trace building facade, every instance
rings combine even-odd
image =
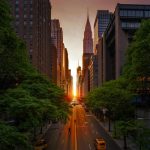
[[[77,76],[76,89],[76,95],[78,99],[79,97],[79,100],[82,96],[82,73],[81,66],[78,66],[77,69]]]
[[[122,72],[122,68],[125,62],[125,56],[126,50],[129,44],[132,40],[135,32],[140,26],[142,20],[145,19],[150,19],[150,5],[146,5],[126,4],[117,4],[116,8],[110,23],[107,28],[104,34],[104,38],[103,53],[105,70],[104,71],[104,80],[106,81],[116,79],[119,77]]]
[[[22,38],[25,41],[30,58],[31,61],[34,66],[38,71],[44,75],[46,75],[50,80],[50,74],[51,68],[50,68],[52,64],[50,57],[51,57],[51,43],[50,45],[51,39],[50,37],[51,33],[50,21],[51,19],[51,4],[49,0],[10,0],[11,5],[12,7],[12,11],[14,18],[14,20],[13,25],[18,36]]]
[[[90,62],[88,67],[89,71],[89,77],[90,79],[89,78],[90,86],[90,91],[91,91],[96,88],[98,87],[98,59],[97,55],[92,55],[94,56],[91,56]]]
[[[62,29],[60,25],[60,23],[58,19],[54,19],[52,20],[51,21],[51,34],[52,44],[56,47],[57,51],[57,84],[60,88],[62,85],[62,79],[63,71],[62,73],[63,69],[62,63],[63,61],[63,51],[64,47],[63,40],[63,33]]]
[[[111,17],[112,17],[112,13],[107,10],[97,10],[97,13],[94,24],[94,54],[96,54],[96,47],[99,41],[99,38],[102,38],[102,36],[105,31],[107,27]]]
[[[62,87],[65,91],[66,94],[68,94],[68,78],[69,74],[68,73],[69,69],[69,65],[68,52],[66,48],[64,46],[63,59],[63,69],[62,73],[63,71],[62,80]]]
[[[68,72],[68,83],[67,94],[69,98],[72,98],[73,96],[73,78],[71,74],[71,69],[69,69]]]
[[[52,63],[51,64],[51,68],[50,66],[51,69],[50,74],[50,78],[53,83],[57,85],[57,51],[56,47],[52,44],[51,45],[51,57],[50,58]]]
[[[33,12],[34,14],[33,5],[33,1],[29,0],[9,0],[12,8],[12,13],[14,18],[13,25],[13,26],[17,35],[23,39],[26,45],[31,62],[32,60],[32,53],[34,48],[33,45],[33,30],[34,26],[33,21]]]
[[[97,13],[95,20],[94,27],[94,54],[96,59],[97,57],[97,66],[96,64],[93,66],[92,67],[94,70],[95,75],[94,76],[96,77],[93,79],[97,80],[98,83],[91,81],[91,82],[95,83],[94,88],[102,85],[103,68],[103,51],[101,50],[102,44],[101,39],[102,41],[103,34],[105,31],[107,27],[112,16],[112,13],[107,10],[98,10]],[[95,62],[91,63],[94,64],[94,63]],[[97,76],[97,79],[94,79],[96,78]]]

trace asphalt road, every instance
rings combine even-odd
[[[95,118],[94,116],[85,112],[84,108],[80,105],[75,105],[77,106],[74,106],[72,115],[71,115],[69,120],[66,125],[64,125],[58,124],[54,126],[47,132],[46,136],[46,140],[48,144],[48,146],[47,150],[95,150],[94,144],[94,140],[99,137],[103,137],[104,138],[106,142],[107,150],[120,150],[120,148],[118,146],[103,128]],[[69,127],[70,129],[72,131],[69,131]]]

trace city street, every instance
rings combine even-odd
[[[77,105],[73,107],[73,112],[69,120],[66,125],[62,126],[63,125],[55,125],[55,129],[54,127],[50,129],[46,135],[47,143],[48,141],[48,146],[47,150],[72,150],[95,150],[94,144],[94,140],[99,137],[103,137],[105,139],[107,147],[107,150],[120,150],[120,148],[118,146],[107,133],[95,118],[94,116],[88,113],[87,114],[82,106],[83,105]],[[71,132],[69,132],[69,128],[71,127]]]

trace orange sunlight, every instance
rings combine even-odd
[[[77,88],[73,87],[73,97],[76,97],[77,93],[76,95],[76,89]]]

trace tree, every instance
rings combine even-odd
[[[17,128],[11,127],[5,124],[0,122],[0,149],[3,150],[9,150],[7,149],[16,150],[20,149],[23,150],[30,150],[33,148],[30,145],[28,138],[24,135],[20,133],[15,129]]]
[[[13,138],[16,132],[20,138],[24,133],[27,134],[29,139],[33,130],[35,131],[35,128],[43,125],[49,120],[55,119],[59,119],[66,120],[70,111],[69,106],[65,101],[64,96],[64,91],[55,85],[49,82],[49,80],[36,71],[30,63],[26,48],[24,42],[20,39],[16,35],[12,28],[12,20],[7,0],[0,0],[0,120],[7,123],[8,122],[13,121],[14,125],[18,131],[11,132],[11,125],[7,125],[10,130],[9,138],[5,138],[7,144],[7,141],[9,145],[13,144]],[[15,147],[11,147],[7,149],[15,149]],[[3,134],[0,134],[0,139],[2,138]],[[20,140],[17,141],[21,144]],[[22,147],[18,149],[23,149]],[[31,133],[30,135],[27,133]],[[29,145],[32,143],[28,143]]]
[[[120,78],[117,80],[107,82],[101,87],[90,92],[87,98],[87,104],[94,109],[98,109],[96,108],[102,109],[100,108],[105,108],[108,110],[107,114],[109,118],[109,132],[110,130],[110,119],[115,121],[118,120],[128,120],[134,117],[134,108],[131,103],[132,97],[132,96],[131,92],[126,89],[125,88],[127,84],[125,79],[124,78]],[[129,109],[126,109],[127,108]]]
[[[12,18],[11,18],[9,6],[7,2],[7,0],[1,0],[0,3],[0,15],[1,13],[0,20],[0,61],[1,59],[0,66],[0,89],[6,89],[11,86],[12,87],[17,86],[15,85],[22,81],[25,77],[26,76],[32,72],[36,72],[35,71],[29,62],[29,58],[27,54],[27,51],[25,45],[22,40],[19,39],[16,35],[11,26],[11,22]]]
[[[29,92],[31,96],[35,97],[41,101],[49,102],[50,103],[56,107],[57,111],[57,112],[55,111],[51,112],[53,113],[53,114],[56,118],[62,120],[60,119],[67,120],[68,116],[69,112],[70,114],[70,109],[68,104],[69,103],[65,102],[65,95],[63,90],[55,85],[51,83],[45,78],[40,75],[33,75],[30,77],[28,77],[28,79],[24,81],[20,84],[20,88],[21,87]],[[55,116],[54,114],[55,112],[56,112]]]
[[[123,136],[124,142],[124,149],[127,149],[127,136],[129,135],[133,137],[135,142],[139,146],[140,150],[145,150],[149,149],[148,146],[150,142],[149,135],[150,135],[150,131],[149,129],[145,127],[144,123],[138,120],[131,120],[129,121],[117,121],[116,125],[117,131],[117,133],[119,136]]]
[[[149,67],[150,61],[150,24],[150,20],[146,20],[142,22],[140,27],[135,34],[133,40],[129,46],[127,50],[126,58],[126,62],[123,70],[123,76],[129,81],[129,85],[130,89],[131,90],[136,93],[141,93],[142,95],[146,95],[149,93],[150,83],[149,85],[150,77],[150,65]]]

